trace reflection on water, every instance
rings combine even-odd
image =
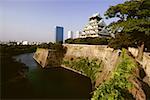
[[[38,64],[36,62],[33,58],[33,53],[25,53],[27,54],[22,54],[14,57],[17,61],[21,61],[20,62],[25,64],[25,65],[29,67],[29,69],[33,69],[37,68]]]
[[[32,57],[33,55],[33,53],[29,53],[27,54],[23,54],[15,57],[17,61],[20,61],[28,66],[30,70],[29,71],[27,75],[28,83],[29,85],[30,83],[30,88],[27,94],[25,91],[24,97],[33,98],[69,98],[84,99],[88,99],[91,97],[90,93],[92,90],[91,80],[87,77],[74,72],[64,68],[60,67],[45,68],[45,69],[40,68],[38,64],[36,63]]]

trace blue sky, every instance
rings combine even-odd
[[[83,27],[88,23],[88,17],[97,12],[99,12],[102,17],[103,17],[104,13],[109,7],[109,6],[124,2],[124,0],[0,0],[0,40],[20,40],[37,41],[41,41],[45,42],[50,41],[54,41],[55,34],[54,32],[55,26],[63,26],[65,31],[64,32],[66,38],[67,32],[69,30],[73,30],[71,31],[75,32],[79,30],[82,31]],[[104,19],[104,21],[108,24],[113,21]]]

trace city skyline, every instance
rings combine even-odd
[[[88,21],[88,17],[97,12],[99,12],[102,17],[104,18],[104,12],[110,7],[108,6],[119,4],[117,3],[121,3],[125,0],[113,0],[109,1],[103,0],[100,1],[96,0],[70,0],[72,1],[66,0],[4,0],[0,1],[0,20],[1,24],[0,25],[0,40],[8,41],[11,40],[18,40],[37,41],[41,41],[45,42],[49,41],[54,42],[55,38],[55,33],[54,31],[56,26],[63,26],[64,28],[64,38],[68,37],[67,36],[68,31],[70,30],[74,32],[78,31],[82,31],[83,28]],[[104,19],[107,25],[111,22],[113,21]]]

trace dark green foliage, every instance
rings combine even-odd
[[[59,52],[60,53],[65,53],[66,52],[66,48],[64,47],[63,46],[61,43],[53,43],[49,42],[51,43],[44,43],[37,46],[38,48],[42,48],[55,50]]]
[[[10,80],[16,77],[20,77],[22,75],[17,74],[21,71],[23,71],[23,69],[27,69],[27,67],[25,65],[14,60],[13,57],[14,56],[25,53],[30,53],[35,52],[35,51],[37,47],[36,45],[31,45],[33,46],[29,45],[5,45],[1,44],[0,47],[0,62],[2,73],[1,72],[2,78],[1,76],[2,80],[2,83],[6,83],[5,82]]]
[[[116,34],[116,37],[109,40],[111,41],[109,42],[108,46],[115,49],[119,49],[126,48],[127,49],[129,47],[137,47],[135,44],[135,43],[134,39],[129,35],[131,34],[127,34],[119,33],[120,34]]]
[[[99,85],[99,86],[94,92],[93,98],[91,99],[96,100],[122,100],[126,99],[128,100],[132,100],[134,99],[132,95],[128,92],[128,88],[129,89],[133,87],[132,82],[131,84],[128,80],[129,76],[133,75],[132,74],[132,71],[135,67],[136,65],[126,53],[126,52],[124,49],[122,52],[122,58],[121,58],[122,60],[115,71],[113,73],[111,79],[105,82],[101,85]]]
[[[51,43],[43,43],[37,46],[40,48],[45,48],[52,49],[52,48],[54,44],[50,42]]]
[[[34,47],[25,48],[25,46],[22,46],[22,49],[21,46],[12,46],[3,45],[0,49],[1,49],[0,54],[0,61],[1,77],[1,98],[3,99],[7,99],[5,98],[10,99],[10,98],[12,99],[16,97],[20,98],[21,97],[25,97],[25,95],[33,96],[31,95],[34,95],[29,93],[32,91],[31,86],[29,83],[29,81],[24,77],[25,75],[25,71],[28,70],[28,67],[21,63],[14,60],[13,57],[15,55],[16,55],[27,52],[33,52]],[[27,91],[31,90],[30,91],[30,92]]]
[[[66,60],[62,63],[68,67],[70,67],[78,71],[79,71],[89,77],[91,77],[89,78],[93,81],[91,82],[94,82],[96,78],[96,73],[99,71],[101,63],[99,63],[97,59],[90,60],[87,58],[78,58],[78,59],[67,61]]]
[[[144,51],[146,51],[150,52],[150,36],[147,36],[145,39],[145,48],[148,48]]]
[[[24,66],[26,65],[17,62],[11,57],[13,56],[9,56],[11,55],[5,53],[4,55],[4,53],[0,55],[1,59],[1,73],[2,77],[1,78],[2,82],[5,82],[13,78],[18,76],[18,72],[27,66]]]
[[[70,39],[67,39],[66,38],[65,43],[73,44],[73,39],[69,38]]]
[[[36,51],[37,46],[35,45],[11,45],[3,44],[5,45],[1,44],[0,45],[0,53],[2,54],[6,54],[6,53],[13,56],[14,55],[16,55],[26,53],[31,53]]]
[[[128,0],[121,4],[118,4],[114,6],[112,6],[107,10],[105,14],[106,18],[115,18],[115,17],[119,19],[118,21],[114,22],[108,26],[113,30],[114,30],[118,28],[123,28],[122,33],[126,34],[130,34],[130,38],[131,36],[132,38],[131,42],[135,42],[137,44],[135,45],[141,46],[145,41],[145,43],[149,41],[145,38],[150,37],[150,0]],[[129,39],[125,41],[129,41],[131,39]],[[121,40],[120,42],[123,44],[123,43]],[[125,38],[124,36],[123,38]],[[115,45],[117,45],[116,43]],[[148,44],[147,45],[148,47]]]
[[[74,44],[83,44],[96,45],[107,45],[109,41],[109,39],[107,38],[103,38],[95,37],[91,38],[93,37],[88,37],[86,38],[81,38],[73,39],[69,39],[65,40],[65,43]]]

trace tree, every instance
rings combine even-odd
[[[65,43],[74,44],[83,44],[96,45],[107,45],[109,40],[108,38],[104,38],[94,37],[85,37],[87,38],[83,38],[69,39],[65,40]]]
[[[112,38],[109,43],[108,46],[114,48],[115,49],[119,49],[126,48],[126,49],[130,46],[134,46],[134,42],[135,42],[129,34],[119,33],[117,33],[115,37],[116,38]]]
[[[143,51],[144,49],[144,43],[146,39],[145,38],[150,36],[150,0],[130,0],[126,1],[122,4],[117,4],[119,5],[112,6],[107,10],[105,14],[106,18],[118,18],[119,20],[110,24],[111,29],[122,28],[122,32],[120,33],[128,34],[136,40],[133,41],[136,41],[137,45],[137,46],[139,50],[137,58],[138,60],[142,60]]]

